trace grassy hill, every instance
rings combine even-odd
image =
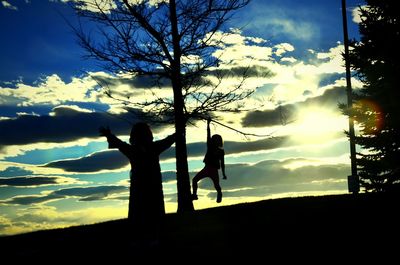
[[[128,231],[129,224],[126,219],[60,229],[40,231],[0,238],[1,259],[16,261],[20,260],[39,261],[49,260],[54,261],[73,261],[85,259],[93,261],[116,260],[129,260],[133,261],[158,259],[175,261],[179,258],[191,263],[201,260],[229,259],[234,260],[243,258],[256,260],[278,258],[282,263],[286,260],[311,260],[322,255],[325,261],[343,258],[343,264],[350,259],[359,260],[360,254],[364,257],[388,257],[400,250],[399,242],[400,238],[399,194],[360,194],[356,196],[349,194],[322,196],[274,199],[206,209],[184,214],[167,214],[165,226],[161,243],[157,246],[139,247],[135,245]]]

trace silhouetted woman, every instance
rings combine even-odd
[[[211,119],[207,119],[207,151],[203,161],[205,164],[204,168],[199,172],[195,176],[192,181],[192,186],[193,190],[192,197],[193,201],[198,199],[197,192],[198,187],[197,183],[202,179],[208,177],[212,180],[215,188],[217,192],[217,203],[220,203],[222,200],[222,194],[221,187],[219,182],[219,178],[218,169],[222,169],[223,179],[227,179],[225,172],[224,154],[223,143],[223,139],[219,134],[215,134],[211,137],[210,125]]]
[[[158,239],[160,226],[165,213],[164,199],[163,195],[161,170],[159,162],[159,155],[171,146],[175,141],[175,134],[171,135],[162,140],[157,141],[153,141],[153,134],[148,124],[140,122],[134,125],[131,131],[129,142],[130,144],[122,141],[111,133],[110,129],[102,127],[99,130],[101,135],[106,137],[109,144],[109,148],[116,148],[128,158],[131,164],[130,181],[130,192],[128,218],[132,223],[137,236],[143,239]]]

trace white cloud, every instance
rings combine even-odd
[[[350,160],[347,153],[342,155],[337,157],[333,157],[311,158],[306,159],[302,158],[290,160],[287,161],[289,162],[282,166],[284,168],[292,170],[295,170],[302,167],[312,166],[316,167],[324,165],[334,165],[332,166],[339,164],[345,165],[350,163]]]
[[[258,46],[262,45],[263,43],[267,43],[266,39],[260,37],[256,37],[244,36],[242,31],[239,29],[235,28],[231,28],[229,32],[226,32],[218,31],[214,33],[210,40],[207,40],[211,37],[207,33],[204,39],[209,41],[211,45],[219,45],[220,48],[222,48],[239,45]]]
[[[227,46],[225,49],[216,51],[214,54],[215,57],[220,58],[221,61],[228,63],[234,61],[237,63],[239,62],[243,65],[247,65],[254,64],[254,61],[266,61],[270,60],[273,53],[271,47],[266,47],[254,45],[247,45],[241,42],[235,43],[229,43],[232,45]]]
[[[336,47],[334,47],[330,48],[328,52],[322,52],[317,54],[317,58],[326,60],[326,61],[318,66],[319,73],[325,74],[336,73],[344,73],[345,71],[343,56],[342,55],[344,51],[344,46],[340,43],[338,43]]]
[[[287,34],[296,39],[305,40],[309,40],[313,38],[317,31],[314,25],[310,23],[306,22],[303,22],[293,21],[289,19],[285,19],[275,18],[276,19],[272,19],[269,23],[273,30],[272,34],[278,34],[279,32],[283,32]]]
[[[15,6],[14,6],[7,1],[3,0],[2,2],[1,0],[1,4],[4,6],[2,7],[13,10],[17,10],[19,9]]]
[[[233,30],[225,35],[222,49],[216,51],[214,55],[222,60],[219,69],[229,69],[233,67],[257,67],[261,69],[268,69],[276,75],[272,77],[255,77],[246,79],[246,86],[250,89],[269,84],[274,85],[273,94],[271,90],[266,94],[256,96],[275,97],[276,101],[285,102],[291,102],[301,100],[305,91],[316,92],[322,74],[343,73],[342,58],[341,54],[342,48],[340,44],[325,52],[313,53],[315,59],[306,63],[300,59],[289,55],[295,48],[291,43],[282,43],[268,45],[265,39],[244,36],[240,30]],[[172,99],[172,91],[167,83],[163,89],[155,88],[155,84],[146,79],[135,78],[131,75],[127,76],[122,74],[112,75],[102,72],[97,72],[81,77],[75,77],[69,82],[65,82],[56,74],[45,77],[34,85],[28,85],[20,82],[13,88],[3,87],[0,91],[0,104],[26,106],[45,104],[58,105],[73,102],[99,102],[109,105],[112,112],[120,113],[124,103],[106,96],[104,89],[109,88],[115,97],[121,100],[134,99],[137,103],[145,100],[150,101],[156,97]],[[221,87],[226,89],[238,83],[239,77],[227,79]],[[273,58],[274,54],[278,56],[287,55],[278,61]],[[223,33],[217,32],[215,39],[222,37]],[[193,61],[199,58],[187,58]],[[104,87],[99,89],[99,82]]]
[[[98,103],[109,105],[110,112],[117,113],[126,112],[122,109],[125,107],[124,103],[129,102],[129,98],[134,98],[133,104],[144,99],[149,100],[156,95],[163,98],[171,97],[173,92],[169,89],[158,89],[154,83],[154,89],[146,89],[150,81],[144,80],[137,80],[131,75],[122,74],[112,75],[102,72],[92,72],[85,76],[79,77],[73,77],[70,82],[63,81],[56,73],[43,78],[31,85],[25,84],[21,80],[17,83],[15,88],[7,87],[0,87],[0,104],[5,105],[23,106],[50,105],[56,106],[73,102]],[[108,89],[112,92],[112,96],[117,99],[110,98],[106,93]],[[107,80],[103,82],[99,82],[99,80]]]
[[[358,24],[361,23],[361,15],[360,8],[365,9],[368,7],[365,5],[361,5],[363,6],[353,8],[352,11],[352,20],[353,22]]]
[[[339,44],[325,52],[314,53],[315,59],[306,63],[303,61],[299,60],[295,63],[296,58],[292,59],[293,64],[287,65],[282,65],[277,63],[269,64],[269,67],[276,75],[266,82],[274,84],[273,94],[276,100],[276,101],[287,102],[292,102],[303,101],[305,98],[304,92],[312,93],[315,96],[321,93],[319,83],[324,76],[328,74],[340,74],[344,73],[343,60],[341,54],[343,47]]]
[[[97,141],[92,138],[81,138],[78,140],[68,142],[46,143],[37,143],[21,145],[2,146],[0,150],[0,159],[15,157],[25,154],[27,152],[35,150],[50,150],[56,148],[80,147],[86,146],[90,143],[100,142],[104,142],[104,139],[99,138]],[[0,171],[1,169],[1,161],[0,162]]]
[[[297,59],[293,57],[282,57],[280,61],[282,62],[286,62],[293,63],[297,62]]]
[[[88,77],[79,78],[77,77],[72,78],[71,82],[67,83],[62,80],[57,74],[53,74],[44,78],[37,83],[37,85],[29,85],[22,83],[18,83],[15,88],[1,88],[0,93],[1,97],[0,104],[8,105],[29,106],[43,104],[59,105],[69,101],[76,102],[95,102],[98,96],[98,92],[96,88],[97,84],[95,81]]]
[[[114,8],[115,10],[116,6],[115,1],[111,0],[106,1],[92,0],[60,0],[65,3],[72,2],[78,3],[77,7],[82,10],[93,12],[99,12],[101,11],[105,13],[110,13]]]
[[[270,69],[276,76],[266,78],[258,77],[246,79],[246,87],[251,88],[267,86],[271,88],[257,91],[257,98],[248,98],[245,105],[255,107],[260,105],[260,98],[267,99],[273,97],[274,101],[264,100],[264,104],[270,108],[277,105],[273,104],[303,101],[308,97],[320,95],[325,90],[319,86],[323,74],[343,73],[344,69],[341,65],[341,45],[339,44],[325,52],[313,52],[314,59],[306,63],[299,58],[285,57],[279,60],[284,61],[289,61],[293,64],[281,64],[272,57],[275,50],[280,55],[284,53],[290,54],[296,47],[288,43],[282,43],[274,45],[266,45],[264,40],[243,36],[239,30],[234,31],[229,34],[223,50],[218,52],[222,59],[221,68],[232,67],[232,60],[236,62],[235,66],[255,66],[261,69]],[[95,78],[102,78],[108,82],[108,86],[119,95],[135,95],[135,99],[148,99],[155,95],[170,99],[172,91],[168,87],[164,89],[150,90],[143,86],[135,90],[134,86],[140,86],[146,82],[134,80],[131,75],[127,76],[121,74],[113,76],[103,72],[97,72],[80,78],[76,77],[69,82],[65,82],[55,74],[43,79],[35,85],[31,86],[19,83],[16,88],[4,88],[0,90],[1,99],[8,104],[14,103],[21,104],[64,104],[68,102],[99,102],[121,106],[98,90]],[[39,149],[48,149],[52,147],[85,145],[91,140],[83,139],[77,142],[58,144],[36,144],[4,147],[1,151],[2,157],[18,155],[30,150]],[[222,121],[230,123],[233,127],[240,128],[241,119],[244,114],[224,114]],[[224,128],[223,134],[238,140],[241,136]],[[222,89],[237,83],[237,79],[232,78],[229,80],[225,80]],[[193,133],[194,139],[188,139],[189,142],[203,140],[203,136]],[[75,106],[76,111],[88,111]],[[311,92],[306,97],[304,92]],[[333,82],[333,86],[341,84]],[[256,43],[263,43],[262,47]],[[265,128],[258,129],[265,132]]]
[[[275,50],[275,54],[278,56],[282,56],[285,53],[289,51],[289,52],[294,51],[294,46],[288,43],[281,43],[273,47],[277,50]]]
[[[0,235],[8,235],[39,230],[59,228],[69,227],[71,226],[96,223],[104,221],[126,218],[127,214],[127,207],[126,202],[121,202],[110,205],[101,207],[89,207],[81,210],[67,211],[63,211],[53,206],[41,205],[37,205],[29,207],[19,207],[15,213],[9,216],[3,215],[0,216]]]
[[[25,231],[26,230],[19,228],[21,227],[15,227],[14,221],[10,218],[9,218],[4,215],[0,215],[0,235],[8,235],[21,233]]]
[[[108,1],[100,0],[60,0],[65,3],[70,2],[72,2],[79,3],[78,8],[82,10],[93,12],[103,12],[107,14],[111,12],[113,10],[117,8],[116,1],[117,0],[106,0]],[[150,0],[146,3],[151,6],[156,6],[161,3],[166,1],[168,0]],[[129,4],[134,5],[136,5],[144,2],[144,0],[128,0]]]
[[[257,65],[269,70],[276,75],[266,78],[255,78],[246,83],[255,88],[270,84],[274,88],[267,91],[263,96],[267,97],[273,97],[276,102],[293,102],[305,100],[304,94],[306,91],[312,95],[317,95],[321,79],[330,74],[340,74],[344,73],[342,52],[344,47],[340,43],[326,51],[317,52],[313,50],[309,50],[313,59],[306,62],[289,54],[296,49],[291,43],[282,43],[267,45],[258,45],[254,43],[247,43],[245,38],[240,31],[236,31],[228,35],[223,49],[217,51],[214,55],[220,58],[222,63],[220,67],[225,68],[232,67],[232,63],[242,66]],[[279,56],[286,55],[278,61],[272,55]]]
[[[49,116],[55,116],[60,115],[64,116],[73,115],[77,115],[74,112],[93,113],[94,111],[82,108],[78,106],[74,105],[57,105],[49,114]]]
[[[319,88],[319,93],[316,94],[321,95],[325,92],[325,91],[336,87],[343,87],[343,89],[347,85],[345,77],[341,77],[341,78],[336,80],[332,83],[325,86]],[[363,87],[364,85],[360,80],[353,77],[351,79],[351,84],[353,89],[359,89]]]
[[[231,67],[235,63],[239,66],[258,65],[270,70],[276,75],[266,78],[249,78],[246,82],[246,87],[259,88],[255,96],[245,100],[245,105],[260,109],[272,109],[276,108],[278,104],[284,104],[301,102],[311,97],[315,97],[321,95],[328,89],[340,86],[345,86],[342,77],[336,80],[332,80],[330,84],[321,87],[320,82],[328,76],[332,75],[343,74],[345,70],[342,56],[343,46],[339,42],[327,51],[320,51],[310,50],[310,57],[308,61],[293,57],[273,58],[273,54],[280,55],[287,53],[288,56],[296,48],[289,43],[282,43],[274,45],[256,45],[253,43],[247,43],[246,38],[239,30],[231,33],[224,48],[216,53],[216,56],[220,56],[222,62],[220,67],[225,68]],[[240,128],[240,122],[243,117],[243,113],[227,115],[224,112],[222,121],[230,124],[233,128]],[[329,138],[336,138],[336,132],[343,129],[343,121],[345,118],[335,109],[334,119],[335,124],[341,124],[334,131],[335,135],[330,135]],[[267,131],[273,131],[278,130],[282,133],[288,135],[296,134],[297,127],[292,124],[282,129],[269,127]],[[238,140],[240,136],[222,128],[223,134]],[[266,128],[255,128],[262,132],[266,133]],[[354,87],[360,86],[356,80],[354,80]],[[261,105],[259,99],[263,99],[264,106]],[[236,80],[230,80],[231,84]]]
[[[285,35],[297,40],[310,40],[320,33],[318,27],[307,20],[308,11],[302,10],[290,10],[279,7],[272,5],[268,5],[268,7],[263,6],[261,2],[260,3],[261,5],[254,4],[252,12],[255,15],[251,18],[252,26],[261,30],[268,32],[272,36],[270,37]],[[303,18],[304,19],[299,19],[299,16]]]

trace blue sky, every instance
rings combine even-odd
[[[124,81],[124,77],[112,75],[104,70],[98,62],[84,59],[85,54],[65,20],[76,23],[77,19],[66,1],[39,1],[7,0],[0,3],[1,37],[0,54],[0,234],[12,234],[35,230],[91,223],[127,217],[129,162],[115,150],[107,150],[105,139],[98,137],[98,126],[109,125],[115,134],[127,141],[131,125],[126,120],[135,121],[137,117],[123,111],[120,104],[105,96],[92,76],[113,81],[113,89],[122,93],[129,93],[142,84],[142,80]],[[245,84],[257,92],[244,103],[257,108],[243,113],[224,115],[217,114],[220,122],[247,132],[271,135],[267,137],[246,137],[226,128],[213,123],[211,132],[220,134],[224,137],[228,180],[221,180],[224,196],[222,205],[281,197],[341,193],[347,193],[347,177],[350,173],[348,143],[343,131],[347,129],[347,121],[337,108],[338,102],[345,102],[345,83],[342,56],[343,38],[340,0],[321,1],[317,0],[254,0],[241,10],[228,22],[225,33],[229,33],[221,53],[221,67],[229,67],[228,62],[234,61],[237,66],[253,66],[261,71],[270,70],[274,75],[267,77],[250,77]],[[200,122],[188,127],[187,136],[191,178],[203,165],[202,160],[205,150],[205,123]],[[174,146],[161,156],[165,200],[168,213],[177,210],[174,151]],[[210,179],[200,182],[199,200],[194,202],[195,209],[216,207],[215,194]],[[352,12],[364,2],[360,0],[347,0],[349,37],[358,39],[357,12]],[[153,127],[155,138],[161,138],[173,132],[173,125]],[[356,79],[352,83],[355,89],[361,85]],[[146,93],[137,93],[137,97],[146,98]],[[288,123],[282,123],[283,116]]]

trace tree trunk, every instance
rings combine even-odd
[[[187,158],[186,137],[185,132],[186,128],[186,120],[184,116],[183,109],[183,102],[181,89],[174,89],[174,99],[175,119],[176,141],[176,161],[177,179],[178,213],[181,212],[193,211],[194,209],[191,196],[191,192],[190,179],[189,175]]]
[[[184,101],[182,93],[181,70],[180,60],[181,56],[180,44],[177,21],[176,8],[175,0],[170,0],[170,12],[171,28],[173,45],[174,57],[171,63],[171,78],[174,95],[174,109],[175,119],[176,141],[176,160],[178,205],[177,213],[184,212],[193,211],[194,209],[191,196],[191,190],[190,181],[187,158],[186,137],[186,118],[184,114]]]

